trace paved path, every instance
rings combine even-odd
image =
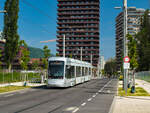
[[[113,113],[150,113],[150,96],[143,97],[141,96],[133,96],[123,97],[117,96],[115,100],[116,100],[115,103],[114,109]],[[149,94],[150,92],[150,83],[147,82],[142,80],[137,80],[136,78],[136,83],[139,84],[135,87],[141,87],[147,91]],[[121,88],[121,84],[122,84],[120,81],[119,85]]]
[[[127,97],[123,97],[117,96],[119,97],[116,97],[115,107],[114,108],[114,112],[112,113],[150,113],[150,97],[143,97],[139,96],[141,97],[137,96]]]

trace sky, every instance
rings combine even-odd
[[[20,36],[20,40],[25,40],[28,45],[33,47],[42,48],[43,48],[44,45],[48,45],[49,49],[51,49],[51,53],[55,54],[57,49],[56,44],[58,43],[54,42],[44,43],[40,43],[40,41],[42,41],[56,39],[57,21],[57,0],[20,0],[20,6],[18,25],[18,33]],[[118,14],[123,10],[118,10],[114,9],[114,7],[119,6],[123,7],[123,0],[101,0],[100,7],[100,54],[104,56],[106,60],[115,57],[115,19]],[[128,0],[128,7],[132,7],[133,6],[139,8],[150,9],[150,0]],[[4,30],[3,29],[3,13],[0,13],[0,31]],[[0,0],[0,10],[4,10],[4,4],[5,0]]]

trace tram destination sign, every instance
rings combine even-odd
[[[63,65],[65,63],[62,61],[50,61],[49,64],[52,65]]]

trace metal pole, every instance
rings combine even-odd
[[[80,59],[82,62],[82,46],[80,49]]]
[[[65,57],[65,33],[63,36],[63,57]]]
[[[124,9],[124,57],[127,56],[128,56],[127,49],[127,41],[126,37],[127,33],[127,0],[124,0],[123,11]],[[123,87],[127,95],[127,75],[128,77],[127,73],[127,69],[124,69],[124,86]]]
[[[92,63],[92,57],[93,57],[91,53],[91,65]]]

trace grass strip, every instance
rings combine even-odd
[[[131,88],[130,88],[127,90],[127,94],[125,94],[125,92],[122,88],[118,88],[118,96],[150,96],[150,94],[144,90],[144,89],[140,87],[136,87],[135,89],[135,93],[131,93]]]
[[[31,88],[28,86],[24,87],[26,86],[7,86],[5,87],[0,87],[0,93],[2,93],[12,91],[19,90],[27,88]]]

